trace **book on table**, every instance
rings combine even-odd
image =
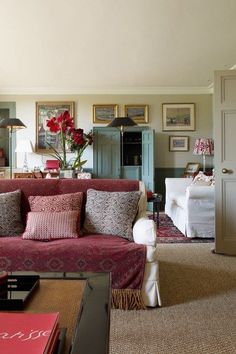
[[[9,354],[24,354],[28,353],[33,354],[52,354],[55,350],[60,331],[58,327],[59,313],[38,313],[0,312],[0,353]]]

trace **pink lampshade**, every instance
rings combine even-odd
[[[202,155],[203,161],[203,172],[205,172],[206,168],[206,155],[214,155],[214,143],[213,139],[209,138],[197,138],[195,142],[193,152],[194,155]]]
[[[193,152],[194,155],[214,155],[214,143],[213,139],[209,138],[197,138],[195,142]]]

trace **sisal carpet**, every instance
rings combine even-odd
[[[135,311],[112,310],[111,319],[110,354],[236,354],[236,257],[217,255],[211,252],[213,244],[158,244],[159,251],[161,295],[163,306],[159,308]]]
[[[205,243],[214,242],[214,238],[189,238],[185,236],[174,226],[172,221],[168,216],[163,213],[160,213],[160,224],[158,229],[157,230],[157,243]],[[150,218],[153,215],[149,215]]]

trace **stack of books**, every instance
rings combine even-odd
[[[58,340],[60,332],[58,325],[59,317],[59,313],[40,313],[0,312],[0,353],[9,354],[24,354],[28,353],[33,354],[55,354],[58,344]]]

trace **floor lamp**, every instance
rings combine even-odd
[[[10,174],[10,178],[12,178],[12,162],[13,164],[12,153],[13,148],[12,145],[12,133],[18,129],[24,128],[26,127],[20,119],[16,118],[5,118],[0,121],[0,128],[5,128],[9,129],[9,160]]]
[[[126,128],[131,126],[135,126],[137,125],[131,118],[127,116],[128,117],[117,117],[112,120],[107,126],[108,127],[115,127],[119,129],[120,130],[121,140],[121,168],[122,176],[123,178],[124,155],[123,157],[123,140],[124,132]]]

